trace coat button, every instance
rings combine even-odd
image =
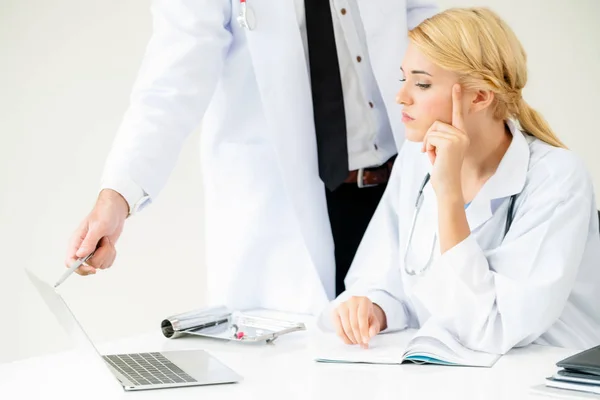
[[[347,12],[345,8],[342,8],[340,11],[342,15],[346,15]]]
[[[357,56],[356,58],[357,62],[361,63],[360,62],[362,61],[362,57],[361,56]]]
[[[371,102],[368,103],[370,108],[374,108],[374,104]]]

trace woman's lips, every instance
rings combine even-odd
[[[403,112],[402,115],[402,122],[405,123],[409,122],[414,121],[414,118],[413,118],[409,115],[407,113]]]

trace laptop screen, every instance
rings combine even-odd
[[[54,315],[60,324],[69,336],[78,356],[85,367],[85,376],[90,377],[90,385],[101,388],[114,387],[114,390],[123,393],[123,389],[117,378],[114,376],[85,332],[64,300],[51,286],[42,280],[29,270],[25,269],[26,273],[28,277],[46,305]]]

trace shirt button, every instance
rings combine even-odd
[[[356,58],[357,62],[361,63],[360,62],[362,61],[362,57],[361,56],[357,56]]]
[[[342,8],[340,11],[342,15],[346,15],[347,12],[345,8]]]
[[[370,108],[374,108],[374,104],[371,102],[367,103],[369,104]]]
[[[376,144],[374,144],[374,148],[377,152],[378,148],[378,145]]]

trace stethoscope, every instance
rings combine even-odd
[[[408,252],[411,244],[415,228],[417,218],[421,207],[423,203],[423,191],[430,179],[430,175],[428,172],[421,185],[416,201],[410,230],[407,243],[405,247],[404,256],[403,258],[405,271],[407,274],[412,276],[424,273],[430,266],[433,260],[433,255],[437,241],[437,235],[434,236],[433,244],[432,244],[428,260],[418,271],[409,266],[407,259]],[[513,215],[514,205],[517,194],[515,194],[510,197],[504,232],[504,237],[507,234],[513,221]]]
[[[240,10],[237,19],[237,21],[241,28],[249,30],[249,31],[254,29],[256,25],[256,21],[255,16],[251,8],[247,4],[247,0],[240,0]]]

